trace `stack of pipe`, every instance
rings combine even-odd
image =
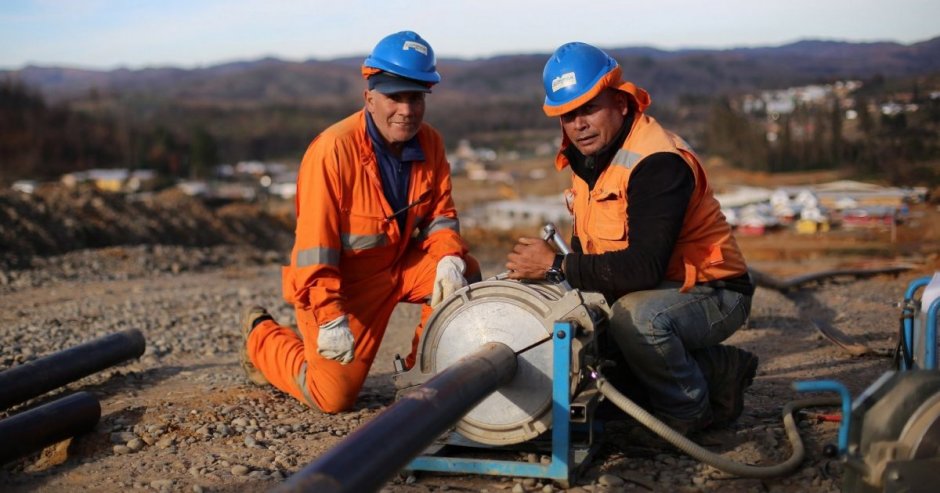
[[[99,338],[4,371],[0,375],[0,410],[22,403],[69,383],[127,360],[140,357],[145,349],[145,340],[140,330],[132,329]],[[78,392],[7,418],[0,421],[0,464],[22,457],[45,447],[94,428],[100,418],[101,410],[99,401],[89,392]]]

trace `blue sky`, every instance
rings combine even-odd
[[[589,0],[573,10],[571,0],[495,1],[346,0],[342,1],[259,0],[0,0],[0,68],[15,69],[30,64],[98,68],[170,66],[191,67],[270,56],[296,61],[366,54],[383,35],[406,29],[415,30],[431,43],[439,57],[469,58],[531,52],[549,53],[562,43],[579,40],[605,47],[644,45],[667,49],[695,47],[712,48],[776,45],[807,38],[836,40],[918,42],[940,35],[940,0],[792,0],[782,1],[738,0],[705,2],[669,0],[646,1]]]

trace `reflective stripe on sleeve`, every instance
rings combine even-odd
[[[421,240],[425,239],[435,232],[445,229],[449,229],[459,234],[459,220],[456,218],[452,218],[444,216],[438,216],[432,220],[428,227],[421,231],[419,238]]]
[[[300,268],[324,264],[334,266],[339,266],[340,254],[337,249],[326,247],[313,247],[307,249],[301,250],[297,252],[296,267]]]

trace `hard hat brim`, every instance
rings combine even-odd
[[[398,76],[383,72],[368,77],[369,89],[386,95],[407,92],[411,92],[432,93],[431,89],[428,83]]]

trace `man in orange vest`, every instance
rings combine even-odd
[[[440,79],[433,50],[425,40],[414,32],[402,31],[381,39],[361,68],[368,87],[364,92],[364,108],[330,127],[313,139],[304,156],[298,173],[296,202],[297,228],[290,264],[282,269],[283,295],[295,308],[299,331],[277,324],[265,308],[253,307],[243,316],[242,331],[245,342],[241,363],[252,383],[271,384],[308,405],[330,414],[351,409],[375,358],[394,307],[400,302],[423,303],[421,321],[415,332],[411,354],[404,365],[413,366],[418,339],[434,305],[468,283],[464,276],[479,278],[480,270],[459,233],[459,225],[452,197],[450,172],[440,134],[424,122],[425,96]]]
[[[564,136],[555,163],[557,169],[572,168],[572,188],[565,193],[573,220],[572,254],[560,255],[542,239],[521,238],[508,256],[509,278],[565,280],[574,288],[604,293],[613,307],[608,333],[620,352],[613,351],[620,365],[625,365],[644,397],[645,406],[664,422],[683,434],[732,422],[742,414],[744,389],[751,384],[756,372],[757,357],[741,349],[719,344],[744,324],[749,314],[754,289],[744,260],[696,155],[682,139],[666,130],[644,112],[651,102],[647,92],[622,78],[621,66],[603,51],[585,43],[568,43],[557,49],[544,68],[543,79],[546,94],[543,109],[547,116],[559,117]]]

